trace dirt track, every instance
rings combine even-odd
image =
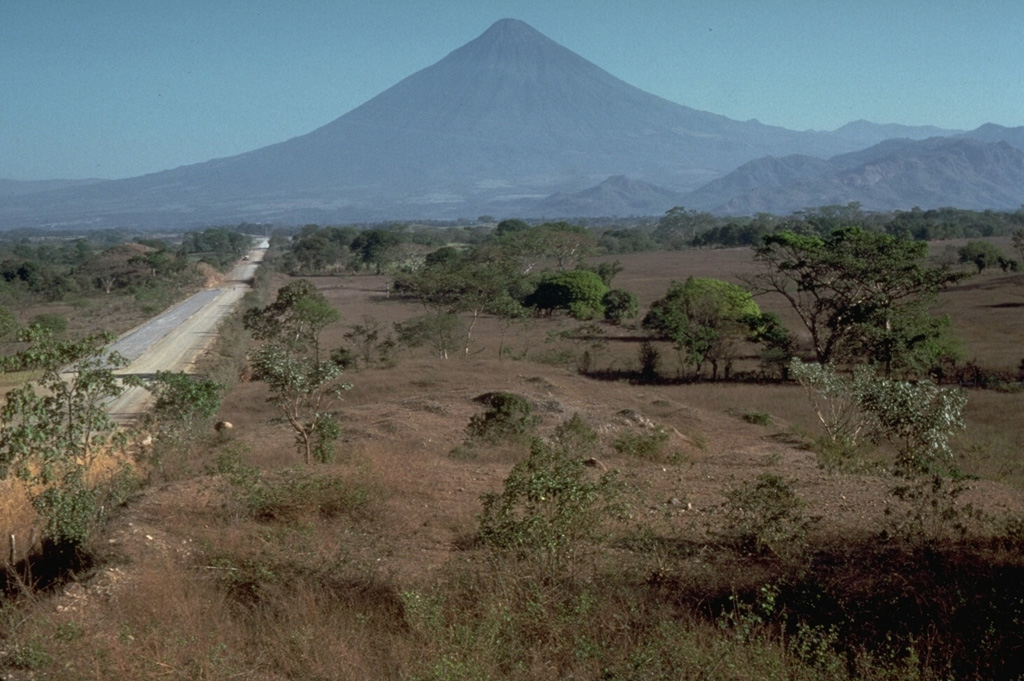
[[[159,371],[189,371],[196,359],[215,339],[218,326],[248,290],[257,266],[262,260],[268,245],[264,239],[249,254],[249,259],[238,264],[217,287],[202,291],[166,310],[155,318],[120,337],[110,348],[131,360],[131,364],[117,374],[150,376]],[[131,388],[109,404],[108,409],[114,419],[122,423],[131,421],[144,413],[150,403],[151,395],[145,388]]]

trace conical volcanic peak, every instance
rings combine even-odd
[[[464,47],[477,43],[488,44],[495,44],[522,45],[529,47],[544,44],[552,45],[562,49],[559,45],[523,21],[512,18],[505,18],[495,22],[483,33]]]
[[[308,134],[236,156],[139,177],[11,197],[0,203],[0,226],[51,224],[195,226],[243,221],[293,223],[460,217],[479,214],[552,217],[583,210],[601,215],[661,209],[676,196],[695,189],[758,157],[800,154],[826,159],[882,140],[887,128],[862,123],[840,134],[792,131],[751,121],[740,122],[669,101],[630,85],[517,19],[502,19],[434,64],[417,71],[360,106]],[[638,182],[627,187],[622,182],[582,193],[611,177],[626,176]],[[803,205],[816,205],[816,197],[808,195]]]
[[[550,39],[524,22],[513,19],[501,19],[477,38],[449,54],[440,64],[451,63],[476,64],[486,69],[498,68],[502,71],[514,71],[525,67],[534,68],[545,63],[554,66],[564,67],[571,62],[576,68],[585,67],[594,72],[606,73],[570,50]]]

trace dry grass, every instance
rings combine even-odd
[[[55,679],[236,678],[266,679],[787,678],[1012,678],[1024,671],[1015,666],[1023,594],[1024,493],[999,481],[1022,484],[1017,458],[1022,442],[1021,393],[971,391],[965,469],[983,476],[960,498],[990,513],[967,542],[947,523],[925,548],[878,542],[890,521],[890,479],[873,474],[845,475],[822,470],[806,442],[817,430],[800,388],[735,382],[644,386],[583,378],[571,367],[496,358],[501,326],[487,318],[477,325],[472,356],[446,361],[403,350],[396,368],[362,368],[346,376],[356,385],[342,404],[343,438],[337,463],[301,470],[290,431],[278,422],[261,383],[234,385],[218,416],[236,424],[230,436],[209,434],[190,445],[178,478],[149,489],[91,547],[101,568],[81,575],[58,592],[8,610],[1,632],[5,671]],[[499,491],[512,465],[527,455],[523,446],[482,447],[471,457],[452,457],[471,417],[485,409],[473,398],[500,389],[530,400],[544,436],[577,413],[600,435],[592,456],[624,482],[625,517],[605,520],[601,539],[581,546],[571,575],[529,555],[517,559],[474,543],[482,493]],[[746,556],[727,534],[724,492],[765,473],[777,475],[803,500],[810,527],[798,551]],[[662,295],[672,277],[731,276],[750,266],[746,250],[628,255],[615,285],[637,291],[645,305]],[[996,288],[945,293],[944,304],[976,321],[962,328],[969,348],[992,365],[1013,359],[977,324],[995,326],[1005,341],[1017,324],[998,303],[1012,301],[1019,285],[1013,277],[985,276]],[[421,313],[417,305],[386,299],[377,277],[327,277],[314,280],[352,324],[368,314],[388,324]],[[650,461],[614,450],[616,438],[653,428],[670,433],[663,454]],[[550,349],[544,334],[563,322],[556,319],[513,331],[505,340],[518,353]],[[625,367],[635,354],[635,343],[617,340],[601,351],[600,362]],[[343,342],[344,323],[330,331],[329,345]],[[769,425],[747,422],[750,412],[771,415]],[[997,627],[986,635],[974,623]]]

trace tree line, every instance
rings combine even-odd
[[[0,242],[0,309],[24,309],[34,305],[63,302],[87,305],[90,298],[117,295],[133,298],[146,313],[155,312],[178,299],[186,292],[201,287],[205,280],[204,267],[223,271],[235,264],[250,246],[252,238],[234,228],[211,228],[164,239],[138,236],[133,239],[125,232],[104,231],[84,237],[50,235],[43,237],[8,233]],[[51,314],[23,321],[41,323],[58,333],[65,324]]]
[[[382,273],[392,269],[418,265],[426,253],[446,245],[469,247],[499,241],[508,231],[571,224],[588,233],[593,253],[610,255],[698,247],[754,247],[766,236],[782,231],[826,237],[839,227],[858,227],[866,231],[881,232],[908,240],[970,239],[975,240],[995,236],[1016,236],[1018,261],[1024,260],[1024,208],[1013,212],[975,211],[954,208],[920,209],[887,213],[866,211],[857,203],[811,208],[784,217],[761,212],[753,216],[723,217],[681,207],[672,208],[659,218],[599,219],[556,221],[509,219],[494,223],[440,226],[433,224],[392,223],[369,226],[320,226],[312,223],[294,230],[277,230],[275,240],[290,246],[280,266],[292,275],[314,275],[346,270]],[[983,265],[1011,268],[1010,258],[997,256]]]
[[[432,249],[402,249],[402,230],[377,229],[351,234],[349,268],[389,275],[391,294],[417,300],[424,313],[395,327],[393,338],[374,327],[373,338],[414,347],[429,347],[440,358],[470,353],[476,324],[483,314],[498,319],[503,329],[537,316],[564,315],[583,324],[598,322],[635,327],[648,341],[641,352],[640,374],[651,379],[664,369],[659,348],[672,347],[680,375],[702,378],[707,367],[712,379],[732,376],[735,361],[755,350],[761,378],[789,379],[789,364],[798,352],[800,335],[810,338],[807,350],[820,364],[870,364],[887,376],[948,376],[962,356],[961,344],[950,334],[950,319],[930,313],[938,292],[971,274],[954,263],[930,264],[925,242],[856,225],[839,226],[823,234],[816,230],[776,228],[762,235],[751,251],[759,271],[740,285],[715,279],[694,277],[673,283],[644,313],[634,292],[614,287],[613,279],[623,266],[617,262],[591,263],[589,257],[602,252],[601,236],[584,227],[565,222],[530,223],[506,219],[474,244],[453,243]],[[980,272],[990,265],[1016,269],[1016,261],[1005,257],[989,242],[969,242],[959,250],[959,260]],[[787,329],[777,314],[761,311],[754,298],[767,292],[781,297],[791,307],[802,328]],[[342,234],[341,229],[308,226],[292,240],[291,257],[299,260],[310,243]],[[829,217],[820,230],[858,215],[853,205]],[[498,354],[508,352],[502,341]]]

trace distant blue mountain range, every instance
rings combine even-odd
[[[753,121],[741,122],[674,103],[630,86],[518,20],[504,19],[435,64],[408,77],[357,108],[309,134],[235,156],[123,180],[55,184],[0,182],[0,227],[191,227],[247,221],[289,224],[470,217],[485,214],[503,217],[562,217],[592,215],[657,215],[676,205],[730,213],[797,210],[809,206],[860,201],[867,210],[951,205],[968,208],[1015,208],[1024,202],[1024,129],[986,125],[973,132],[855,122],[831,132],[790,130]]]

